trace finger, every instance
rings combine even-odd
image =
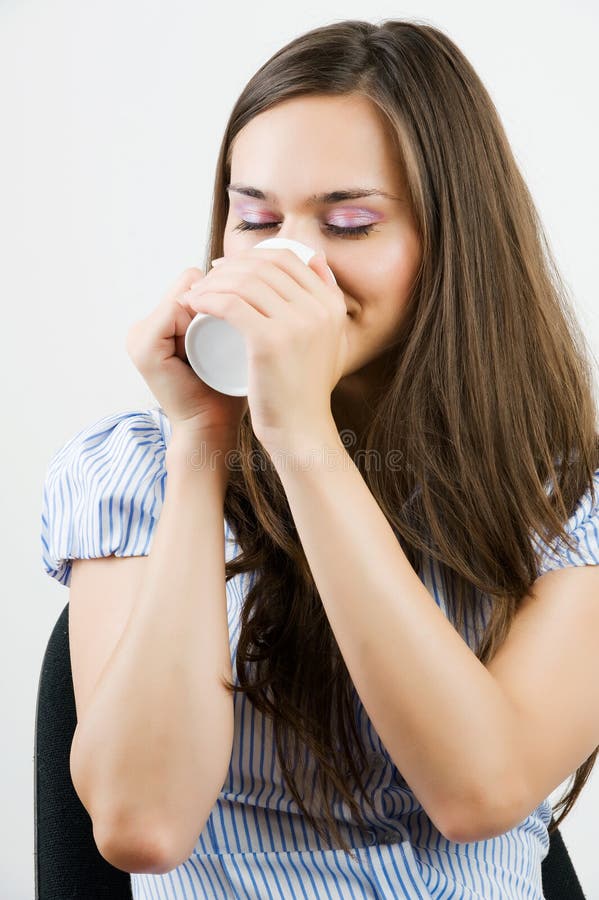
[[[270,318],[289,318],[291,311],[291,304],[294,299],[283,296],[275,290],[261,274],[251,270],[251,266],[236,265],[232,263],[215,274],[211,273],[203,282],[183,295],[183,299],[187,302],[192,309],[196,309],[195,300],[203,295],[210,294],[235,294],[250,304],[264,316]],[[291,280],[287,279],[296,293],[299,287]],[[278,279],[284,283],[284,278]]]
[[[166,314],[166,321],[172,321],[175,327],[174,338],[175,353],[182,361],[189,363],[185,348],[185,334],[191,322],[195,317],[196,311],[184,300],[184,295],[192,283],[199,283],[205,276],[202,270],[189,266],[175,282],[170,290],[163,299],[160,305],[168,310],[173,304],[179,306],[181,311],[175,310],[174,319],[170,319],[168,312]]]
[[[263,251],[262,256],[268,253],[276,266],[298,282],[311,297],[320,303],[329,307],[338,305],[343,293],[336,284],[328,269],[325,255],[314,254],[306,265],[290,248],[279,248],[275,249],[254,247],[247,253],[251,254]],[[332,287],[337,289],[338,298],[336,303],[332,293],[325,288]]]
[[[218,291],[221,285],[227,285],[227,290],[242,296],[270,317],[285,315],[285,310],[280,307],[281,300],[286,300],[293,312],[313,313],[322,304],[310,291],[301,286],[293,276],[265,257],[252,256],[246,251],[224,259],[219,266],[208,273],[205,279],[194,291],[212,291],[213,284]],[[295,257],[300,267],[307,268],[305,264]],[[193,292],[186,298],[191,304]]]
[[[149,371],[159,367],[162,361],[171,357],[174,349],[181,358],[185,358],[181,349],[181,340],[185,334],[190,321],[190,314],[175,302],[169,303],[163,302],[158,305],[148,316],[134,323],[127,334],[126,345],[129,354],[134,361],[142,363]],[[196,314],[192,312],[191,317]]]
[[[200,295],[194,301],[194,307],[200,312],[209,314],[226,321],[236,328],[247,338],[258,343],[264,334],[264,323],[268,320],[265,316],[244,300],[234,293],[214,293],[208,292]]]
[[[173,302],[177,303],[188,315],[191,321],[196,315],[196,311],[193,307],[189,305],[187,298],[189,294],[189,291],[184,291],[183,293],[175,297]],[[168,305],[166,299],[162,305]]]
[[[192,283],[204,278],[205,274],[201,269],[193,267],[189,267],[178,277],[163,297],[161,302],[169,303],[175,300],[185,292],[190,287]]]
[[[337,286],[336,280],[332,274],[325,257],[324,254],[318,253],[311,257],[307,265],[321,277],[325,284],[329,284],[333,286]]]
[[[185,337],[187,330],[197,313],[183,298],[183,294],[175,298],[174,305],[179,306],[185,319],[177,319],[175,323],[176,327],[175,338],[175,344],[176,354],[183,360],[188,362],[185,346]]]

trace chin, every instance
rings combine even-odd
[[[339,381],[337,385],[342,385],[344,381],[348,381],[352,376],[357,375],[363,370],[367,363],[361,363],[354,360],[349,360],[347,367]]]

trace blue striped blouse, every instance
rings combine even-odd
[[[324,846],[285,787],[273,745],[269,720],[258,713],[242,694],[234,695],[234,742],[229,771],[219,797],[188,861],[162,875],[131,873],[132,892],[135,900],[198,900],[202,898],[290,898],[346,900],[413,898],[503,900],[542,900],[541,863],[548,851],[551,808],[547,798],[511,831],[491,839],[459,844],[446,839],[434,826],[387,753],[354,690],[356,716],[371,765],[368,787],[373,809],[366,808],[356,793],[368,828],[358,827],[339,797],[333,804],[343,832],[353,849],[353,855]],[[171,433],[169,419],[160,407],[108,415],[80,430],[51,457],[43,487],[41,535],[44,570],[61,584],[69,587],[72,558],[148,555],[165,494],[165,452]],[[590,491],[582,497],[567,526],[577,541],[575,553],[557,544],[553,554],[539,552],[539,575],[553,568],[599,563],[599,503],[591,506]],[[253,575],[248,573],[231,578],[227,584],[228,619],[234,679],[241,608]],[[435,561],[426,562],[418,574],[445,615],[453,621],[453,598]],[[477,593],[475,611],[466,621],[461,637],[475,650],[491,609],[489,597]],[[228,525],[224,520],[226,559],[237,556],[238,548]],[[594,479],[599,490],[599,469]]]

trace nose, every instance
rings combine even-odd
[[[287,219],[283,225],[277,230],[277,237],[291,240],[295,240],[313,249],[316,253],[321,252],[326,256],[326,251],[323,245],[322,236],[319,231],[318,226],[312,227],[305,225],[294,224]]]

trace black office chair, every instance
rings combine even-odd
[[[100,854],[94,842],[91,819],[75,791],[71,780],[69,760],[72,740],[76,725],[76,711],[71,670],[68,631],[68,602],[62,611],[50,636],[42,663],[37,696],[34,761],[34,784],[35,896],[37,900],[132,900],[130,875],[110,865]],[[568,852],[558,829],[551,834],[549,851],[542,864],[543,889],[546,900],[586,900]]]
[[[131,879],[128,873],[114,867],[101,856],[94,841],[91,819],[75,791],[70,774],[70,751],[77,720],[70,659],[67,603],[60,615],[50,636],[42,663],[37,696],[34,761],[34,820],[35,900],[132,900]]]

